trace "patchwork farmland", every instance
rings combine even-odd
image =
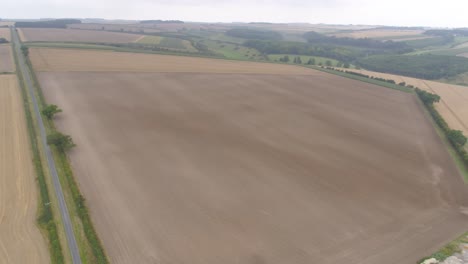
[[[88,203],[93,221],[112,263],[188,263],[192,264],[243,263],[356,263],[369,264],[412,263],[433,252],[468,228],[468,216],[460,209],[468,205],[468,194],[461,176],[415,95],[376,86],[296,66],[241,62],[197,58],[64,49],[34,49],[30,56],[47,101],[59,105],[64,111],[56,121],[57,128],[73,137],[78,146],[69,153],[76,178]]]

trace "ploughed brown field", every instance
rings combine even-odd
[[[468,88],[463,86],[450,84],[434,81],[426,80],[403,76],[364,70],[355,70],[345,69],[345,70],[357,72],[371,76],[394,80],[398,83],[405,82],[406,84],[414,86],[432,93],[438,94],[441,98],[440,102],[435,105],[438,110],[451,128],[463,131],[465,135],[468,135]]]
[[[7,45],[3,44],[5,45],[0,45],[0,73],[7,72],[14,72],[14,61],[12,51],[12,49],[10,45]]]
[[[21,37],[22,41],[36,41],[59,42],[85,42],[112,43],[128,43],[137,41],[142,35],[116,32],[98,31],[89,30],[67,29],[41,28],[21,28],[23,29],[18,29]]]
[[[178,69],[168,61],[149,55],[156,62],[161,61],[168,72],[117,72],[113,71],[85,72],[73,67],[68,71],[49,71],[58,68],[54,57],[32,56],[34,65],[39,66],[42,59],[50,64],[38,76],[47,101],[59,105],[64,111],[55,119],[59,129],[72,136],[77,145],[70,153],[75,176],[90,208],[92,218],[112,263],[243,264],[275,264],[346,263],[375,264],[412,263],[433,252],[468,228],[468,216],[462,212],[468,201],[467,190],[455,165],[414,95],[315,71],[298,68],[298,72],[289,74],[268,74],[269,64],[256,64],[257,72],[248,74],[233,70],[236,66],[242,68],[245,62],[234,62],[218,65],[216,73],[211,73],[201,58],[199,64],[191,64],[192,58],[178,57],[173,64],[179,65],[184,58],[193,66],[192,72],[174,72]],[[222,73],[223,66],[237,73]],[[93,69],[93,60],[87,60],[89,70]],[[96,63],[103,59],[93,52]],[[286,72],[292,68],[283,66]]]

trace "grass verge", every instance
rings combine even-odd
[[[104,264],[109,263],[103,247],[93,225],[84,199],[74,178],[70,163],[67,156],[64,152],[57,150],[55,147],[51,146],[60,180],[68,207],[70,212],[74,230],[79,244],[80,253],[83,263]],[[43,94],[29,58],[27,56],[26,59],[27,64],[32,76],[32,81],[35,88],[35,92],[37,96],[39,106],[42,110],[46,104]],[[53,121],[49,121],[44,117],[44,124],[47,132],[50,133],[57,130],[56,129]]]
[[[15,51],[14,58],[18,74],[17,75],[21,92],[28,130],[28,134],[31,146],[31,150],[33,155],[33,162],[36,174],[39,190],[40,198],[38,206],[38,216],[37,221],[39,226],[45,235],[48,242],[48,246],[51,264],[60,264],[65,263],[65,260],[56,222],[52,209],[49,191],[41,158],[38,139],[37,128],[34,122],[32,111],[31,102],[27,92],[21,72],[18,65],[18,59]]]
[[[468,243],[468,231],[453,241],[449,243],[438,251],[433,254],[418,261],[418,264],[422,263],[423,262],[428,259],[434,258],[438,260],[439,261],[443,261],[449,257],[461,251],[460,246],[462,244]]]

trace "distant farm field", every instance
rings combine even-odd
[[[257,73],[280,74],[304,74],[315,75],[320,73],[313,70],[297,66],[289,65],[283,65],[268,63],[261,63],[202,58],[177,56],[159,55],[105,51],[41,48],[32,48],[30,54],[35,68],[39,71],[99,71],[128,72],[184,72],[188,73],[192,72],[207,73],[249,73],[253,74]]]
[[[468,135],[468,87],[444,83],[413,78],[409,77],[390,74],[361,70],[352,70],[358,72],[371,76],[394,80],[398,83],[403,82],[439,95],[441,96],[441,102],[436,104],[436,107],[452,129],[455,129],[463,131],[465,135]]]
[[[14,66],[13,56],[11,46],[9,45],[0,45],[0,73],[9,72],[13,72],[15,71]]]
[[[8,28],[0,28],[0,38],[4,38],[8,40],[9,41],[11,40],[11,36],[10,29]]]
[[[359,30],[348,32],[336,33],[332,35],[339,37],[362,38],[386,38],[390,39],[409,38],[413,39],[416,38],[424,37],[424,35],[420,35],[425,31],[421,30],[396,30],[376,29],[368,29],[364,30]]]
[[[38,201],[38,188],[33,167],[28,135],[20,91],[15,75],[0,75],[0,264],[15,264],[20,263],[43,264],[49,263],[47,244],[36,225]]]
[[[31,49],[31,57],[47,101],[59,105],[64,111],[56,123],[60,130],[71,135],[78,145],[70,154],[76,178],[89,205],[93,221],[112,263],[236,264],[240,263],[297,264],[323,263],[372,264],[414,263],[465,231],[468,226],[468,218],[459,208],[468,204],[467,190],[443,143],[414,95],[291,65],[278,65],[182,57],[100,52],[81,53],[73,50]],[[144,65],[148,69],[146,73],[138,72]],[[113,68],[117,61],[123,66]],[[109,62],[107,67],[98,61]]]
[[[59,42],[74,42],[119,43],[128,43],[133,42],[139,39],[142,35],[115,32],[99,31],[88,30],[66,29],[38,28],[23,28],[18,30],[22,31],[20,35],[23,41],[29,41],[33,42],[36,41]]]

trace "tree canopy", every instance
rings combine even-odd
[[[42,110],[42,114],[48,118],[49,120],[53,118],[54,115],[62,111],[58,106],[53,104],[49,104]]]
[[[65,135],[59,132],[54,132],[47,136],[47,143],[50,145],[54,145],[61,151],[66,151],[74,147],[75,145],[72,139],[69,135]]]

